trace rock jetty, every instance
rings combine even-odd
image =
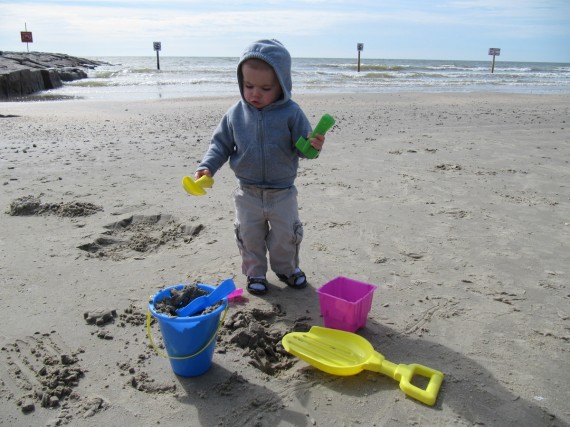
[[[36,52],[7,52],[0,52],[0,100],[7,100],[31,94],[39,91],[57,88],[62,86],[62,82],[80,79],[87,77],[86,69],[92,69],[105,63],[82,58],[75,57],[64,54]]]

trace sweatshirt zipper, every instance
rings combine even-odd
[[[265,150],[265,137],[263,127],[263,123],[264,115],[262,109],[260,112],[258,109],[258,141],[260,142],[261,158],[262,184],[265,184],[266,180],[266,171]]]

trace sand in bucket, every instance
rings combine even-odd
[[[164,289],[152,296],[148,307],[150,312],[158,321],[169,361],[175,374],[186,377],[198,376],[206,372],[211,366],[216,343],[216,336],[221,322],[220,318],[228,306],[228,301],[225,297],[219,306],[209,313],[186,317],[174,317],[155,311],[155,304],[165,298],[171,297],[171,288],[182,289],[187,285],[179,284]],[[198,283],[199,288],[211,293],[216,287]],[[151,341],[150,330],[150,325],[148,330]]]

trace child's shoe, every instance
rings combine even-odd
[[[298,267],[291,276],[287,276],[283,274],[276,274],[279,279],[284,282],[289,286],[293,288],[300,289],[307,287],[307,281],[305,273],[301,270]]]
[[[265,295],[268,290],[268,283],[265,277],[247,277],[247,289],[249,293],[256,295]]]

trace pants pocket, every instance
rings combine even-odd
[[[235,222],[234,225],[234,230],[236,243],[239,249],[241,250],[244,248],[243,241],[241,237],[240,228],[240,224],[237,222]]]
[[[304,233],[303,226],[301,222],[297,220],[294,224],[293,242],[295,245],[299,245],[303,239]]]

